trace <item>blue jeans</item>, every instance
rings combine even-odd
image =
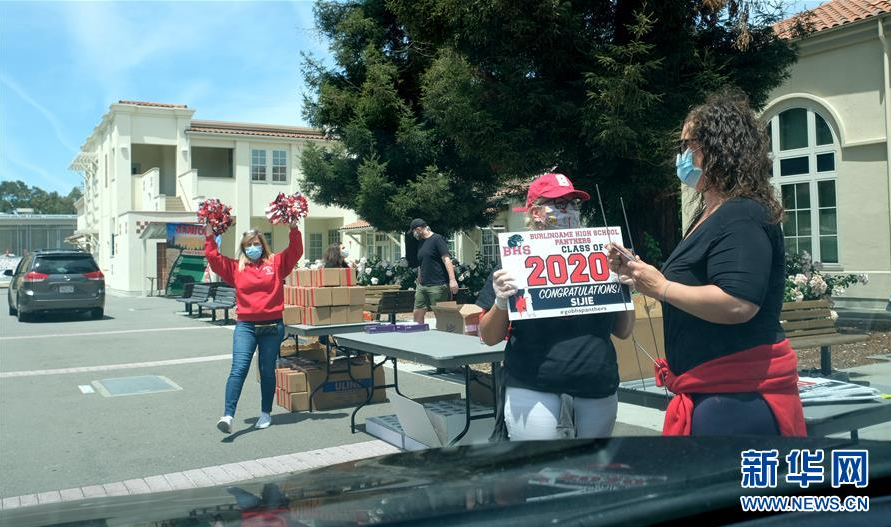
[[[261,412],[271,413],[275,389],[275,369],[281,343],[284,337],[284,326],[282,320],[276,322],[267,325],[241,321],[236,322],[233,340],[233,355],[231,368],[226,386],[224,415],[234,416],[244,383],[249,370],[254,351],[259,347],[258,362],[260,374],[261,396]]]

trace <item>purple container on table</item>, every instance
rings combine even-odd
[[[395,331],[401,333],[409,333],[414,332],[429,331],[429,325],[425,323],[422,324],[399,324],[395,326]]]
[[[374,325],[369,325],[365,326],[364,331],[368,334],[387,333],[396,331],[396,326],[392,324],[376,324]]]

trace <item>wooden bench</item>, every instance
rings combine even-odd
[[[213,298],[197,304],[199,308],[199,316],[201,315],[201,311],[204,307],[212,311],[212,321],[216,322],[216,310],[220,309],[224,309],[224,325],[229,319],[229,309],[235,308],[236,298],[236,292],[234,288],[222,286],[217,288],[213,295]]]
[[[820,348],[820,373],[824,376],[832,375],[831,352],[831,346],[837,345],[861,342],[868,340],[870,335],[858,334],[844,334],[838,332],[835,320],[831,318],[830,306],[828,300],[809,301],[784,303],[780,318],[782,326],[793,349]]]
[[[183,285],[183,293],[180,297],[176,297],[173,299],[179,302],[183,302],[190,298],[192,294],[195,283],[193,282],[184,282]]]
[[[372,316],[376,319],[377,309],[382,297],[385,292],[398,292],[400,289],[399,285],[393,284],[394,285],[372,286],[366,286],[365,289],[366,290],[364,310],[371,312]]]

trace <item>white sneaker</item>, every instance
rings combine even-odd
[[[270,414],[265,412],[261,412],[259,417],[254,427],[258,429],[263,429],[267,428],[271,425],[272,419]]]
[[[233,418],[232,416],[225,415],[219,419],[217,424],[217,428],[224,433],[229,434],[231,433]]]

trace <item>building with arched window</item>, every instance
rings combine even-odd
[[[798,41],[800,59],[792,66],[788,80],[774,90],[762,112],[771,140],[773,167],[772,177],[786,211],[783,226],[787,252],[806,251],[823,264],[825,272],[864,273],[869,274],[869,284],[852,286],[837,302],[845,307],[886,309],[891,293],[891,176],[889,131],[891,127],[889,52],[891,48],[891,1],[830,1],[822,4],[807,15],[814,31]],[[793,22],[790,18],[774,27],[781,36],[789,36]]]
[[[772,92],[761,114],[771,139],[772,179],[786,211],[783,226],[787,253],[805,251],[822,264],[826,273],[869,274],[869,284],[852,286],[837,302],[839,306],[862,309],[885,309],[891,306],[891,151],[891,105],[887,102],[891,94],[891,1],[843,1],[837,0],[824,3],[805,15],[814,30],[798,41],[799,57],[786,81]],[[791,37],[794,20],[789,18],[773,27],[782,37]]]

